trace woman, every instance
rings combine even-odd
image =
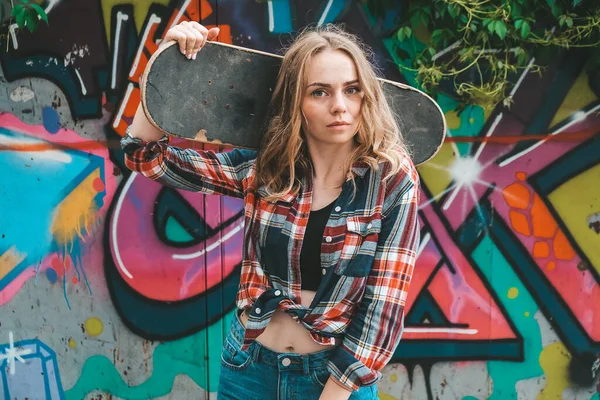
[[[237,300],[237,311],[222,350],[219,398],[244,400],[289,399],[377,399],[376,384],[399,342],[403,328],[404,306],[416,257],[419,235],[417,215],[419,177],[402,143],[401,137],[371,65],[354,37],[332,26],[303,32],[286,52],[271,103],[271,115],[260,152],[237,149],[227,152],[184,150],[169,146],[169,139],[151,125],[139,107],[134,120],[122,142],[127,166],[134,171],[176,188],[244,198],[245,210],[245,233],[241,279]],[[169,30],[163,42],[177,40],[181,52],[193,63],[204,44],[218,35],[218,27],[210,30],[195,22],[184,22]]]

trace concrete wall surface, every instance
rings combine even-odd
[[[393,36],[393,19],[375,20],[357,0],[178,0],[50,0],[40,3],[47,11],[50,23],[33,34],[12,30],[0,44],[0,381],[0,399],[213,399],[218,380],[221,344],[231,318],[241,259],[242,235],[227,236],[235,251],[224,251],[222,228],[227,221],[242,218],[241,200],[172,190],[126,170],[118,144],[139,103],[139,77],[168,26],[188,18],[221,27],[221,41],[276,53],[287,41],[290,33],[308,24],[343,21],[373,48],[379,67],[388,78],[415,85],[414,77],[400,72]],[[448,120],[450,138],[433,160],[419,167],[422,181],[421,244],[407,308],[404,337],[379,385],[380,399],[599,399],[597,383],[591,371],[600,349],[600,137],[600,80],[583,69],[586,51],[573,51],[554,60],[540,75],[516,75],[512,106],[485,111],[471,106],[458,116],[450,88],[437,99]],[[557,140],[522,140],[524,135],[544,135]]]

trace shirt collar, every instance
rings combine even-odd
[[[351,170],[355,176],[362,179],[365,175],[369,168],[369,166],[366,162],[357,161],[352,165]],[[280,197],[279,200],[280,201],[288,203],[292,203],[297,196],[293,193],[289,192]],[[312,179],[307,179],[306,175],[301,178],[302,186],[307,190],[312,190]],[[266,190],[264,186],[260,186],[257,191],[266,196]],[[309,174],[312,175],[312,165],[313,164],[309,163]]]

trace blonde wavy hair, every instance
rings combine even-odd
[[[302,117],[301,106],[306,83],[305,67],[314,55],[327,49],[342,51],[352,59],[356,66],[359,82],[363,96],[359,126],[354,138],[356,145],[344,167],[348,179],[354,179],[351,170],[354,163],[362,162],[376,170],[381,162],[386,162],[390,165],[384,180],[400,171],[402,160],[409,155],[392,112],[386,99],[374,68],[368,59],[372,54],[369,48],[360,42],[357,37],[334,25],[307,28],[302,31],[285,53],[270,104],[270,116],[261,147],[256,162],[256,176],[255,187],[265,186],[267,194],[266,201],[273,201],[290,192],[297,193],[300,185],[300,176],[310,170],[310,157],[302,129]]]

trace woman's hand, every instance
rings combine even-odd
[[[161,44],[162,45],[174,40],[178,43],[181,53],[189,59],[195,59],[198,52],[205,44],[207,40],[213,40],[219,35],[219,28],[217,27],[209,29],[194,21],[184,21],[168,30]]]

